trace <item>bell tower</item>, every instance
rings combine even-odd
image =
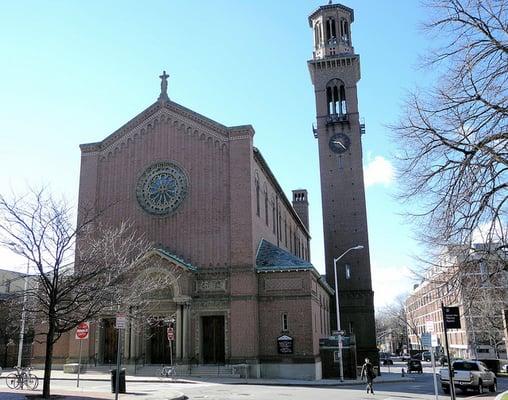
[[[335,288],[334,271],[334,260],[353,247],[363,245],[363,249],[351,250],[337,261],[337,272],[341,329],[356,336],[357,361],[360,365],[366,356],[377,363],[378,356],[376,346],[373,297],[371,278],[365,194],[363,174],[361,136],[365,133],[364,125],[360,124],[357,97],[357,83],[360,78],[360,56],[354,52],[351,33],[351,25],[354,20],[354,11],[349,7],[331,2],[327,5],[321,6],[309,16],[309,24],[313,32],[314,43],[312,59],[307,62],[315,92],[317,126],[312,130],[318,143],[320,167],[326,271],[326,278],[329,285]],[[331,313],[331,326],[336,328],[336,318],[335,301]]]

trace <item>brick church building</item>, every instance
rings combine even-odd
[[[334,312],[332,256],[333,240],[344,250],[360,241],[367,251],[346,260],[356,268],[362,269],[363,277],[342,282],[346,330],[364,333],[373,327],[373,311],[361,158],[360,128],[356,106],[355,70],[346,70],[350,80],[339,80],[341,66],[357,65],[350,46],[339,55],[339,44],[350,40],[348,26],[353,20],[352,10],[339,4],[319,7],[309,18],[315,37],[314,57],[309,66],[316,87],[318,126],[314,133],[319,138],[323,200],[343,209],[332,210],[324,203],[327,280],[321,276],[310,261],[308,198],[306,190],[294,190],[289,201],[260,151],[253,145],[254,130],[251,125],[225,126],[171,100],[167,90],[167,73],[161,74],[161,90],[157,101],[100,142],[81,145],[81,167],[79,191],[79,209],[93,206],[106,210],[108,220],[117,224],[128,219],[158,247],[153,251],[168,273],[180,276],[169,289],[167,300],[152,313],[154,324],[134,329],[130,325],[124,331],[124,364],[169,364],[169,346],[166,337],[169,320],[174,327],[173,360],[183,374],[200,365],[243,365],[250,377],[281,377],[320,379],[322,375],[319,339],[331,335],[330,311]],[[114,315],[106,315],[93,322],[91,336],[83,350],[84,362],[110,365],[116,357]],[[347,168],[347,180],[358,184],[351,193],[359,200],[349,209],[350,199],[332,189],[336,176],[329,176],[328,169]],[[78,347],[73,335],[61,338],[55,349],[55,364],[77,359]],[[340,237],[329,235],[338,228],[329,214],[339,214],[356,212]],[[369,333],[366,341],[359,340],[360,346],[369,351]],[[328,49],[335,42],[338,55]],[[333,157],[333,166],[322,164]],[[326,89],[327,82],[333,82],[333,88]],[[351,93],[351,99],[346,108],[346,99]]]

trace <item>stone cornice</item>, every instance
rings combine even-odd
[[[178,128],[185,129],[186,133],[190,133],[211,138],[223,149],[224,145],[229,141],[250,138],[254,135],[254,130],[251,125],[247,125],[227,127],[189,109],[171,101],[157,101],[151,105],[103,140],[99,142],[81,144],[80,148],[83,156],[90,155],[114,153],[125,143],[137,135],[142,135],[156,123],[163,121],[170,121],[177,124]]]
[[[354,10],[348,7],[341,4],[329,4],[327,5],[321,6],[317,8],[314,12],[310,14],[308,18],[309,25],[312,29],[312,21],[318,13],[325,11],[336,9],[339,9],[346,12],[350,14],[350,19],[351,23],[354,22]]]

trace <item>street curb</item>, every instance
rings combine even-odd
[[[322,388],[331,387],[352,386],[365,385],[367,382],[359,381],[355,381],[339,383],[321,384],[301,383],[279,382],[256,382],[251,381],[247,382],[222,382],[222,384],[237,385],[249,385],[268,386],[307,387],[311,387]],[[376,384],[398,383],[405,382],[413,382],[416,380],[413,378],[400,379],[387,381],[375,381]]]

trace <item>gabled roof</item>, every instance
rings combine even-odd
[[[227,127],[207,117],[170,100],[158,100],[137,115],[118,129],[101,141],[97,142],[81,144],[80,149],[84,152],[93,152],[105,150],[133,130],[137,128],[152,117],[162,113],[166,113],[175,116],[192,123],[200,125],[214,132],[225,141],[229,140],[231,131],[240,130],[240,129],[254,132],[251,125],[247,125]]]
[[[258,273],[263,272],[273,272],[310,271],[317,279],[317,280],[326,291],[331,295],[335,293],[333,288],[328,285],[326,281],[319,273],[311,263],[307,261],[297,257],[289,252],[263,239],[260,242],[256,256],[256,270]]]
[[[289,252],[263,239],[262,239],[259,245],[256,257],[256,269],[261,271],[264,270],[307,270],[315,268],[310,262],[297,257]]]
[[[196,272],[197,268],[191,264],[187,262],[182,258],[177,255],[173,254],[170,250],[165,247],[161,245],[157,245],[151,250],[146,253],[143,258],[148,258],[154,255],[156,255],[173,263],[182,268],[191,272]]]

